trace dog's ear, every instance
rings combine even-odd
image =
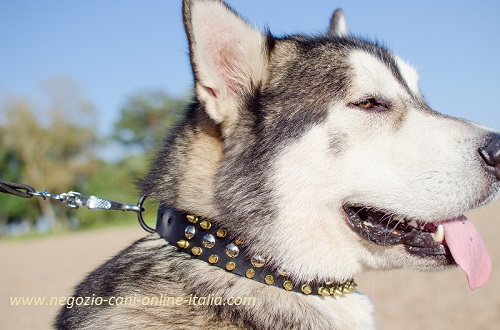
[[[349,33],[344,14],[342,9],[339,8],[334,11],[330,21],[330,25],[327,34],[329,36],[337,36],[341,37],[343,36],[347,36]]]
[[[183,0],[183,15],[184,23],[189,42],[191,62],[195,79],[195,87],[198,98],[204,105],[209,116],[217,123],[230,126],[238,120],[238,110],[243,101],[257,89],[262,82],[265,70],[267,57],[266,36],[252,27],[221,0]]]

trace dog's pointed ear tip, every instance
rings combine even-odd
[[[334,13],[333,11],[333,16],[344,16],[344,12],[342,8],[338,7],[340,8],[335,9]]]
[[[337,8],[333,13],[330,20],[330,25],[327,34],[331,36],[347,36],[349,33],[343,9],[341,8]]]
[[[340,8],[335,9],[331,17],[331,20],[332,22],[335,21],[337,22],[341,20],[345,20],[345,14],[343,9],[339,7]]]

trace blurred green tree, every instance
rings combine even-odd
[[[185,112],[190,95],[180,98],[176,98],[162,91],[155,90],[133,94],[127,99],[125,104],[120,111],[120,119],[116,122],[112,136],[116,140],[126,145],[134,145],[139,147],[144,151],[149,149],[159,142],[165,133],[174,126],[177,121],[182,117]]]
[[[65,81],[56,81],[47,85],[48,103],[46,107],[36,106],[21,98],[15,99],[8,99],[2,107],[1,136],[0,161],[2,162],[0,176],[5,179],[28,184],[38,189],[46,189],[51,192],[58,193],[77,189],[82,186],[91,173],[96,170],[96,163],[93,148],[98,140],[91,118],[93,109],[88,101],[81,97],[74,84],[69,84]],[[39,198],[15,201],[2,195],[2,208],[0,208],[0,217],[5,222],[6,217],[28,217],[34,223],[40,214],[48,224],[49,229],[67,227],[67,212],[59,202],[45,201]],[[27,205],[28,209],[21,205]]]
[[[96,118],[92,105],[81,95],[78,89],[71,81],[58,79],[44,84],[44,95],[48,100],[44,103],[30,104],[25,98],[9,99],[0,108],[0,177],[7,180],[29,184],[39,190],[45,189],[54,193],[62,193],[70,190],[82,192],[85,196],[91,195],[134,204],[138,197],[134,182],[145,174],[147,167],[147,153],[182,116],[185,111],[189,95],[184,98],[175,98],[162,91],[148,91],[135,94],[128,98],[120,112],[120,117],[109,137],[102,139],[96,135],[94,118]],[[81,208],[77,211],[71,211],[57,201],[44,201],[38,197],[27,200],[5,195],[0,195],[0,235],[2,224],[15,219],[29,219],[33,223],[42,216],[49,224],[50,228],[65,228],[70,221],[77,218],[79,227],[83,228],[134,223],[135,218],[131,215],[126,216],[121,212],[98,212]],[[132,148],[135,152],[124,152],[117,150],[111,145],[104,149],[107,157],[99,158],[97,154],[105,141],[113,141],[127,149]],[[146,212],[146,218],[150,217],[153,225],[155,213]],[[116,157],[108,157],[115,152],[119,155]],[[126,157],[118,157],[122,153]]]

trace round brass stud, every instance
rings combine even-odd
[[[225,268],[229,271],[231,271],[235,269],[236,267],[236,266],[235,262],[229,261],[231,262],[227,262]]]
[[[186,215],[187,220],[192,223],[195,224],[198,222],[199,218],[197,216],[191,215]]]
[[[243,240],[241,238],[237,238],[234,243],[237,245],[242,245],[243,244]]]
[[[179,240],[177,243],[177,244],[180,248],[184,249],[189,247],[189,242],[185,240]]]
[[[212,225],[209,221],[205,220],[202,220],[200,223],[200,227],[205,230],[209,230],[210,229]]]
[[[196,246],[192,248],[191,251],[194,256],[199,256],[201,255],[203,251],[201,247],[196,247]]]
[[[254,269],[251,268],[247,270],[245,274],[247,278],[251,279],[255,276],[255,272]]]
[[[216,264],[218,262],[219,258],[217,255],[210,255],[208,259],[209,263],[212,264]]]
[[[225,238],[227,235],[227,231],[225,229],[221,228],[219,229],[218,229],[216,233],[217,237],[221,238]]]
[[[285,290],[290,291],[293,289],[293,285],[291,281],[287,280],[283,283],[283,286]]]
[[[306,284],[305,284],[301,286],[301,290],[304,294],[308,295],[312,293],[312,289],[310,285]]]
[[[274,277],[271,275],[266,275],[264,279],[266,284],[270,285],[274,284]]]

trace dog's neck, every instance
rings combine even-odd
[[[339,282],[331,281],[324,282],[312,281],[293,283],[292,276],[278,267],[269,265],[265,256],[259,255],[248,255],[245,242],[227,232],[224,228],[218,228],[211,220],[202,218],[192,214],[181,212],[172,208],[162,205],[158,211],[157,228],[158,234],[173,245],[178,246],[178,251],[189,254],[194,258],[198,259],[237,275],[271,286],[277,287],[287,291],[294,291],[306,295],[317,295],[325,297],[332,296],[336,297],[351,293],[356,289],[356,283],[351,279]]]

